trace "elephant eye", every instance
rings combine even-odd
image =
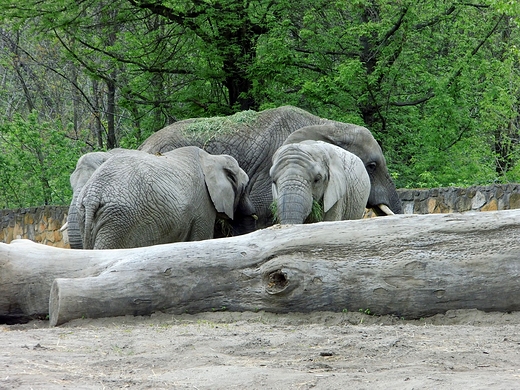
[[[366,165],[366,168],[368,172],[369,173],[373,172],[376,168],[377,165],[376,162],[371,162]]]
[[[322,181],[322,175],[320,174],[318,174],[315,176],[314,183],[318,183],[321,179]]]

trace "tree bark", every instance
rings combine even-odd
[[[308,225],[276,226],[238,237],[122,250],[78,251],[40,246],[22,241],[0,247],[0,295],[17,302],[17,307],[29,312],[30,304],[37,299],[40,313],[50,290],[49,313],[51,327],[77,318],[128,315],[146,315],[159,310],[173,313],[196,312],[216,310],[289,312],[332,311],[368,309],[374,315],[393,314],[406,318],[418,318],[456,309],[474,308],[487,311],[520,311],[520,242],[517,237],[520,226],[520,210],[459,214],[400,215],[362,220],[320,223]],[[0,302],[0,315],[4,315],[9,307],[4,297]],[[14,274],[11,270],[16,263],[19,269]],[[43,287],[35,290],[38,279]],[[15,294],[16,289],[25,290],[23,294]],[[38,256],[31,253],[36,247],[39,251]]]

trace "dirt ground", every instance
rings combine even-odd
[[[76,320],[55,328],[49,328],[47,321],[35,321],[22,325],[0,325],[0,389],[122,389],[345,389],[520,389],[520,312],[506,313],[486,313],[475,310],[460,310],[415,321],[406,321],[390,316],[379,317],[358,313],[336,313],[288,314],[216,312],[193,315],[154,314],[150,317],[126,317]]]

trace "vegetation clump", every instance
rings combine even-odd
[[[235,132],[242,128],[254,125],[258,117],[258,112],[251,110],[247,110],[245,111],[238,112],[233,115],[222,117],[197,118],[187,121],[185,126],[183,126],[183,132],[189,136],[196,136],[204,141],[206,141],[219,134],[227,134]]]
[[[304,224],[320,222],[324,221],[323,220],[324,215],[323,208],[323,203],[320,201],[313,200],[312,206],[310,215],[305,219]],[[279,220],[277,210],[277,202],[273,201],[270,206],[270,210],[273,216],[273,223],[279,223]]]

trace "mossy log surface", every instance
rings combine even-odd
[[[520,311],[520,210],[465,214],[400,215],[352,221],[328,222],[306,225],[276,226],[239,237],[121,250],[88,251],[53,248],[23,240],[0,245],[0,317],[48,315],[52,326],[83,317],[104,317],[126,315],[146,315],[156,311],[176,313],[222,310],[239,311],[304,312],[328,310],[334,311],[367,309],[375,315],[392,314],[406,318],[419,318],[455,309],[474,308],[487,311]]]

